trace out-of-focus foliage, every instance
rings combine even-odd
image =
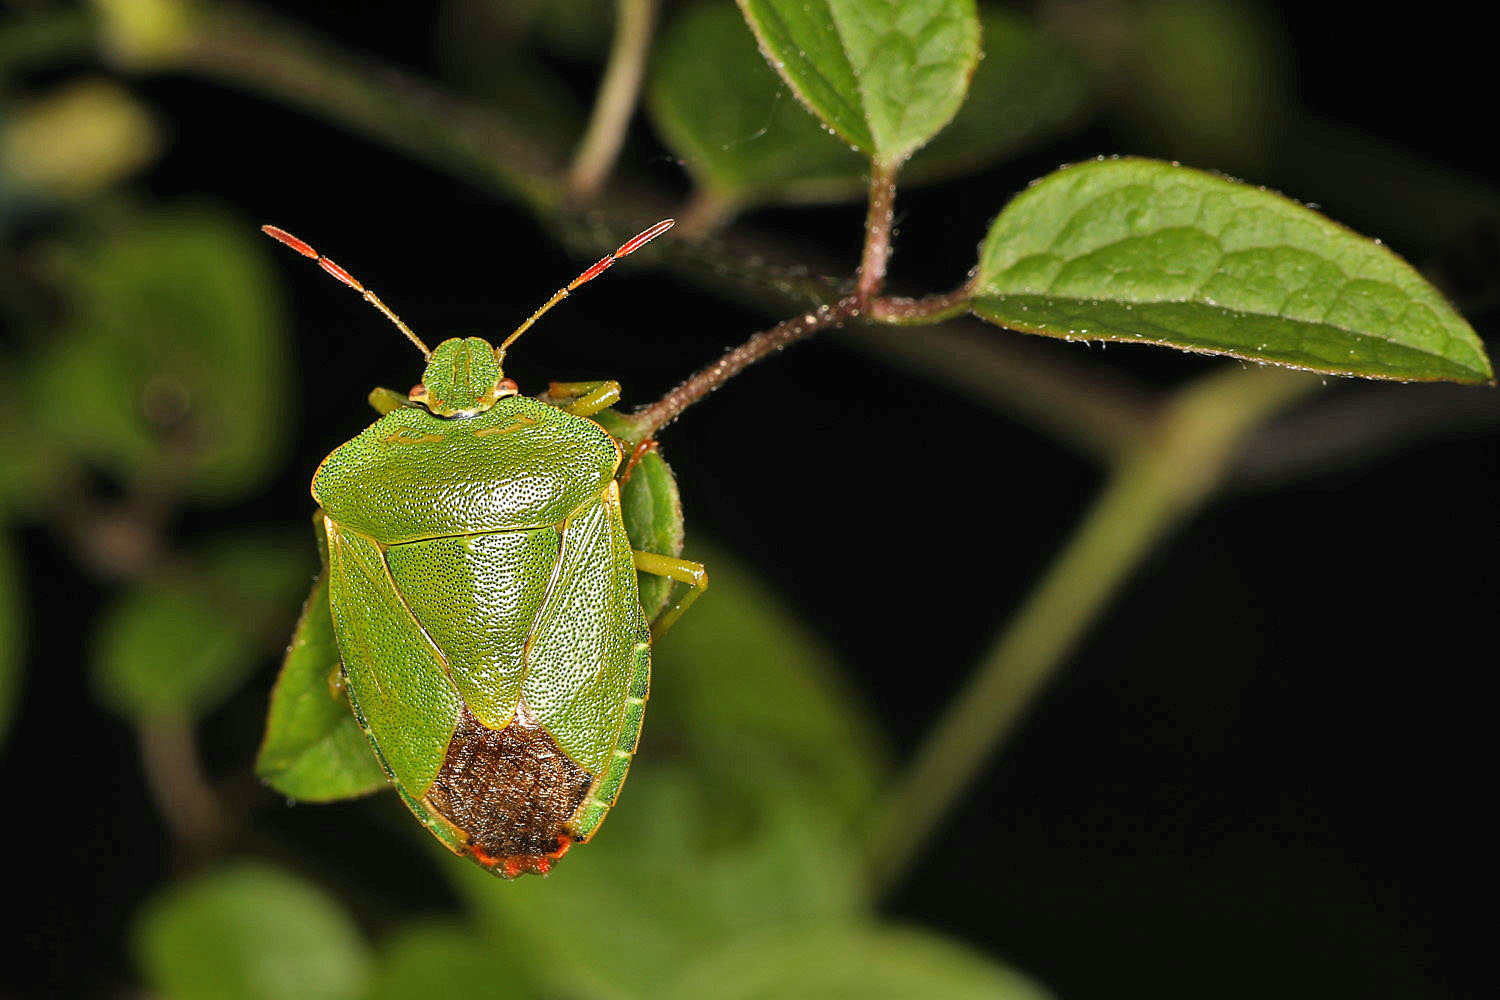
[[[137,217],[80,247],[67,263],[64,282],[70,308],[61,330],[48,340],[23,387],[30,412],[48,414],[33,430],[54,438],[71,453],[91,460],[124,482],[218,501],[238,496],[260,481],[284,446],[284,433],[294,399],[283,313],[253,229],[217,210],[180,207]]]
[[[660,995],[675,1000],[710,997],[720,1000],[817,1000],[829,997],[857,997],[863,1000],[903,1000],[914,997],[939,997],[948,1000],[1046,1000],[1049,994],[1033,983],[947,938],[911,929],[856,923],[787,929],[766,935],[745,935],[727,947],[695,959],[671,989]]]
[[[544,996],[528,986],[513,961],[493,949],[474,929],[455,919],[424,919],[399,926],[382,940],[370,1000],[423,1000],[435,997],[502,997],[513,1000]]]
[[[256,764],[256,775],[281,794],[294,800],[314,802],[331,801],[362,795],[386,787],[387,778],[352,713],[347,695],[330,689],[331,678],[339,669],[340,660],[330,616],[327,569],[319,575],[305,603],[271,697],[265,732]]]
[[[289,622],[285,613],[308,578],[311,559],[284,537],[227,539],[158,571],[121,595],[104,613],[94,637],[94,684],[101,701],[124,716],[144,721],[156,716],[199,717],[238,688],[269,646],[276,649]]]
[[[371,950],[346,910],[325,891],[297,875],[260,863],[233,863],[163,891],[142,909],[135,928],[134,952],[148,985],[162,997],[178,1000],[356,1000],[366,995],[372,961]]]
[[[159,131],[151,115],[123,86],[106,80],[86,79],[68,82],[46,96],[23,102],[11,109],[9,118],[0,129],[0,198],[71,200],[94,194],[131,175],[154,158],[160,145]]]
[[[1066,0],[1047,5],[1047,24],[1059,37],[1071,40],[1073,49],[1092,64],[1101,89],[1107,93],[1113,118],[1155,153],[1237,172],[1259,173],[1272,163],[1290,109],[1280,41],[1262,10],[1240,0],[1202,3],[1191,0]]]
[[[697,183],[718,200],[738,204],[854,199],[864,195],[868,163],[804,109],[762,57],[743,19],[725,4],[701,3],[682,11],[665,28],[655,48],[648,98],[653,122]],[[949,123],[902,170],[903,183],[932,183],[1021,153],[1079,120],[1088,101],[1088,81],[1082,66],[1071,54],[1014,11],[993,7],[981,9],[983,57],[973,75],[967,99]]]

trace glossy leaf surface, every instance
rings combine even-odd
[[[1040,180],[1012,201],[990,227],[974,282],[973,311],[987,320],[1019,330],[1067,338],[1138,341],[1331,373],[1401,380],[1489,381],[1491,366],[1474,331],[1427,281],[1393,252],[1274,192],[1160,161],[1112,158],[1067,167]]]
[[[947,124],[960,106],[979,56],[979,24],[973,0],[907,0],[901,3],[875,0],[739,0],[767,58],[806,105],[847,142],[883,164],[899,164]]]

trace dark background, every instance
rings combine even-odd
[[[1499,450],[1484,404],[1459,403],[1473,418],[1357,462],[1323,462],[1276,491],[1244,490],[1212,506],[1149,559],[1024,727],[889,901],[888,911],[987,948],[1067,997],[1480,996],[1488,929],[1467,911],[1486,902],[1491,834],[1480,808],[1492,783],[1491,707],[1480,686],[1490,669]],[[1100,471],[1028,429],[824,338],[757,367],[693,411],[662,439],[683,487],[690,531],[710,532],[772,578],[850,664],[899,755],[909,752],[1088,503]],[[352,270],[427,338],[503,332],[583,265],[496,197],[290,110],[195,80],[164,78],[138,84],[173,130],[167,154],[143,181],[154,196],[226,202],[252,223],[273,222],[300,234]],[[79,694],[82,633],[74,625],[102,603],[103,588],[73,568],[46,532],[22,535],[35,628],[24,710],[0,762],[11,878],[46,872],[36,908],[4,935],[5,977],[21,995],[120,994],[130,965],[122,944],[130,913],[170,867],[163,832],[144,795],[130,731]],[[1378,137],[1370,150],[1417,157],[1491,186],[1492,42],[1450,6],[1427,4],[1392,20],[1339,5],[1284,4],[1264,8],[1285,51],[1285,85],[1310,115]],[[510,373],[530,392],[549,379],[619,378],[631,404],[649,401],[721,350],[774,320],[627,265],[575,298],[511,354]],[[295,450],[272,489],[235,509],[185,517],[182,537],[209,537],[222,521],[285,525],[307,517],[310,469],[369,419],[362,396],[375,383],[405,389],[420,373],[411,347],[342,288],[288,255],[283,276],[295,312],[301,384],[287,389],[299,418]],[[1484,336],[1495,322],[1497,219],[1477,207],[1470,226],[1423,232],[1379,172],[1328,171],[1285,135],[1286,149],[1249,180],[1269,184],[1391,244],[1436,278]],[[892,281],[897,291],[945,290],[961,280],[990,215],[1034,175],[1098,153],[1171,154],[1109,116],[1078,135],[966,182],[901,193]],[[283,4],[288,15],[392,63],[435,76],[433,19],[425,5]],[[746,226],[810,246],[853,269],[861,207],[757,212]],[[1155,349],[1042,343],[1049,354],[1124,371],[1151,386],[1176,386],[1225,363]],[[210,768],[238,767],[258,728],[265,685],[254,685],[205,726]],[[913,534],[888,513],[914,496],[972,512],[975,523]],[[685,191],[680,171],[641,123],[624,161],[630,172]],[[417,864],[374,906],[396,912],[442,904],[446,889]],[[391,863],[379,832],[339,851],[347,871]],[[589,63],[549,57],[587,101],[596,71]],[[298,809],[275,822],[316,841],[322,818]],[[1440,409],[1461,394],[1441,387],[1408,387]]]

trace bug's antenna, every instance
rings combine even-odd
[[[306,242],[275,226],[263,225],[261,231],[307,257],[314,260],[328,273],[361,294],[364,299],[383,313],[410,340],[417,346],[425,358],[430,357],[431,352],[425,344],[374,292],[367,289],[346,270],[318,252]]]
[[[664,219],[624,243],[614,252],[601,259],[559,290],[506,338],[497,350],[497,354],[503,358],[507,348],[515,341],[543,315],[577,288],[602,274],[617,260],[637,250],[674,226],[675,219]]]

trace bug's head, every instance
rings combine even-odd
[[[519,394],[517,384],[503,375],[502,364],[507,349],[537,320],[578,287],[601,274],[622,257],[629,255],[672,227],[674,221],[667,218],[625,242],[617,250],[594,264],[558,291],[496,348],[480,337],[447,339],[432,351],[382,300],[342,267],[322,255],[308,243],[277,227],[268,225],[260,227],[268,235],[317,263],[328,273],[360,294],[364,299],[385,315],[426,357],[426,366],[422,381],[410,390],[408,399],[440,417],[469,416],[488,410],[497,400]]]
[[[450,339],[439,344],[428,357],[422,381],[410,391],[409,398],[436,415],[446,417],[472,415],[486,410],[499,399],[519,393],[516,383],[504,376],[496,349],[481,337]]]

